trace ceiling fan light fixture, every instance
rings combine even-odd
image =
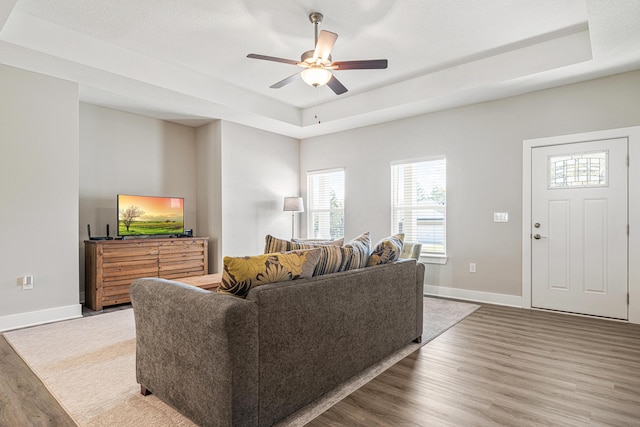
[[[273,90],[280,88],[300,78],[307,84],[314,87],[326,85],[337,95],[341,95],[349,90],[333,75],[331,70],[353,70],[376,69],[386,69],[388,63],[387,59],[367,60],[357,60],[333,62],[331,52],[339,35],[329,31],[323,30],[318,33],[318,24],[323,21],[322,13],[314,12],[308,16],[314,27],[315,48],[302,53],[300,61],[257,54],[247,54],[248,58],[277,62],[301,67],[305,69],[270,86]]]
[[[302,79],[309,85],[316,87],[324,85],[331,79],[332,73],[328,70],[323,68],[315,67],[310,67],[302,71],[301,74]]]

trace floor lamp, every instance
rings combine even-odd
[[[304,212],[304,206],[302,197],[285,197],[284,202],[283,211],[287,212],[291,212],[292,218],[292,240],[294,237],[294,229],[295,213]]]

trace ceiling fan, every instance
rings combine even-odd
[[[386,69],[388,64],[388,59],[343,61],[332,61],[331,52],[338,36],[336,33],[323,30],[318,34],[318,25],[323,19],[323,15],[317,12],[309,14],[309,19],[314,26],[315,49],[304,52],[299,61],[257,54],[248,54],[247,58],[266,60],[300,66],[303,70],[272,85],[271,88],[280,88],[300,78],[310,85],[316,87],[326,84],[338,95],[347,92],[347,88],[332,74],[331,70]]]

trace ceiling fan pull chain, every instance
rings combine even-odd
[[[319,123],[320,125],[321,121],[318,117],[318,105],[320,104],[319,95],[319,88],[317,85],[315,88],[315,92],[316,102],[314,107],[316,111],[316,113],[314,114],[315,122],[316,120],[318,125]]]

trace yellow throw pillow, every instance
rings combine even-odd
[[[216,292],[230,294],[244,298],[252,288],[261,285],[311,277],[320,256],[321,251],[318,247],[314,249],[304,250],[281,253],[273,253],[254,256],[238,257],[224,257],[222,278],[221,285]]]
[[[368,260],[368,266],[390,263],[396,261],[399,257],[403,247],[404,234],[400,233],[380,240],[375,246]]]

